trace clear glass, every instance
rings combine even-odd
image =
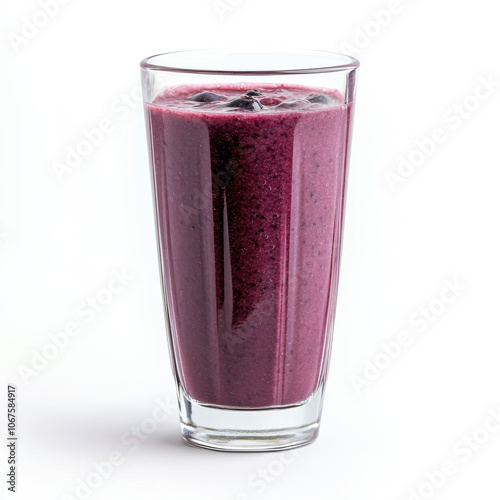
[[[171,359],[178,390],[182,436],[188,443],[216,450],[257,451],[285,449],[307,444],[317,438],[329,360],[338,285],[345,195],[358,61],[346,55],[318,51],[286,51],[261,53],[201,50],[161,54],[141,61],[142,84],[149,144],[158,248]]]

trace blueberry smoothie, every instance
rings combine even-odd
[[[254,84],[250,87],[241,85],[221,85],[214,88],[174,87],[164,90],[146,109],[150,139],[160,258],[176,363],[182,386],[188,396],[201,403],[230,407],[257,408],[300,404],[313,394],[325,373],[322,367],[327,363],[327,325],[331,325],[336,300],[351,112],[351,104],[344,104],[344,98],[338,91],[285,85]]]

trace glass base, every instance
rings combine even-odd
[[[267,408],[263,409],[238,409],[202,404],[189,398],[180,386],[179,393],[181,427],[183,439],[189,444],[213,450],[239,452],[256,451],[254,452],[283,450],[303,446],[314,441],[318,436],[322,405],[324,384],[322,382],[315,393],[306,401],[296,406]]]

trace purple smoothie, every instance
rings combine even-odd
[[[327,329],[333,320],[337,289],[351,110],[337,91],[267,84],[251,87],[258,90],[244,95],[249,86],[224,86],[208,89],[183,86],[165,90],[146,109],[150,136],[161,265],[173,339],[174,353],[183,388],[189,397],[203,403],[226,406],[254,408],[297,404],[308,399],[314,392],[325,373]]]

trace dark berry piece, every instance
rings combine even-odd
[[[187,100],[205,103],[220,101],[224,101],[227,99],[223,96],[219,95],[214,92],[208,91],[204,91],[189,97]]]
[[[330,100],[326,95],[320,94],[311,94],[305,99],[308,101],[312,103],[329,104]]]
[[[251,97],[264,95],[261,92],[255,89],[251,90],[249,90],[243,95]]]
[[[242,97],[240,98],[236,98],[224,104],[224,106],[231,107],[236,107],[241,109],[248,110],[257,111],[263,108],[259,101],[251,97]]]

